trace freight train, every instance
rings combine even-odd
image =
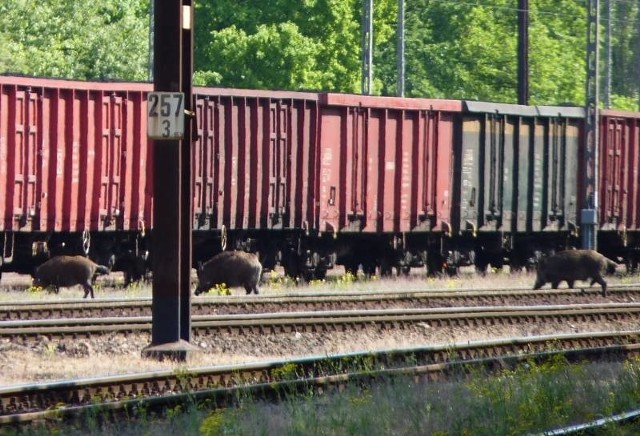
[[[337,263],[353,274],[360,268],[367,274],[407,273],[412,268],[423,268],[429,273],[456,272],[460,266],[473,265],[480,271],[508,264],[513,271],[531,267],[541,255],[580,244],[580,211],[584,206],[584,147],[585,113],[582,107],[516,105],[471,101],[367,96],[350,94],[210,88],[194,88],[197,140],[192,143],[193,257],[194,266],[227,248],[257,252],[266,270],[281,265],[289,276],[320,280]],[[147,139],[146,100],[151,83],[84,82],[0,75],[0,235],[2,270],[30,273],[34,267],[56,253],[84,254],[125,274],[128,279],[138,279],[148,260],[153,234],[153,142]],[[600,114],[598,240],[599,251],[636,269],[640,247],[640,114],[601,110]]]

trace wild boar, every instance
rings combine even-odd
[[[262,266],[255,254],[239,251],[226,251],[215,256],[201,266],[197,272],[199,282],[195,291],[195,295],[205,292],[214,286],[220,284],[225,284],[230,287],[244,286],[247,295],[252,293],[259,294],[258,286],[262,272]]]
[[[117,257],[113,268],[117,271],[122,271],[124,274],[124,286],[126,287],[135,282],[143,281],[149,283],[149,275],[151,268],[151,263],[149,257],[149,253],[146,251],[142,251],[137,254],[132,250],[128,250]]]
[[[94,290],[92,286],[92,282],[95,276],[109,273],[109,269],[105,266],[99,265],[87,258],[82,256],[75,256],[59,255],[48,260],[35,269],[33,285],[45,287],[53,286],[55,293],[59,293],[59,287],[68,287],[76,285],[81,285],[85,291],[84,298],[91,294],[91,298],[94,298]]]
[[[613,274],[616,269],[617,263],[611,260],[594,250],[566,250],[540,260],[538,267],[536,280],[534,285],[534,289],[538,289],[548,282],[551,282],[553,289],[557,289],[560,282],[566,281],[569,287],[573,289],[575,280],[586,280],[591,278],[590,286],[597,282],[602,286],[602,295],[606,297],[607,289],[607,284],[603,278],[603,273]]]

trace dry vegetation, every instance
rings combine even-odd
[[[493,327],[484,329],[442,328],[435,329],[427,325],[417,325],[399,335],[395,332],[380,332],[374,329],[358,333],[358,337],[346,333],[271,335],[256,337],[193,337],[192,342],[203,350],[189,356],[186,366],[208,366],[260,360],[279,359],[309,355],[321,355],[437,344],[448,344],[502,337],[537,335],[565,332],[632,329],[637,326],[621,323],[606,325],[583,325],[540,325]],[[60,380],[130,373],[134,367],[137,372],[179,368],[186,364],[143,359],[140,352],[151,342],[148,334],[125,337],[113,336],[74,341],[51,342],[44,338],[37,343],[0,342],[0,386],[37,382],[47,380]],[[481,278],[471,273],[464,273],[460,278],[429,279],[419,275],[399,279],[371,280],[356,280],[352,277],[337,274],[322,283],[312,283],[303,287],[296,287],[279,275],[268,277],[261,288],[262,295],[272,295],[296,292],[338,292],[372,290],[397,291],[427,289],[432,290],[514,288],[530,289],[534,279],[533,275],[511,275],[504,273],[493,273]],[[0,303],[11,301],[41,301],[81,299],[81,288],[62,289],[58,295],[46,292],[25,292],[23,283],[21,292],[14,289],[0,293]],[[109,282],[120,278],[111,277],[100,279],[96,289],[96,300],[148,297],[152,295],[150,286],[139,286],[126,289],[108,286]],[[23,277],[6,277],[7,281],[14,280],[19,287]],[[244,289],[232,289],[232,295],[244,295]],[[630,279],[608,278],[611,284]]]
[[[478,276],[470,269],[464,269],[458,277],[448,277],[438,278],[426,277],[423,272],[414,271],[409,277],[396,277],[387,279],[355,277],[344,274],[342,268],[338,268],[329,274],[326,280],[313,282],[303,285],[298,285],[292,280],[284,277],[281,271],[268,272],[264,274],[260,290],[261,295],[281,295],[290,293],[339,292],[383,291],[437,290],[510,288],[531,289],[536,277],[533,273],[510,274],[504,271],[498,272],[491,272],[484,276]],[[0,292],[0,303],[21,301],[28,302],[65,300],[82,298],[82,291],[79,287],[63,288],[58,295],[48,292],[24,292],[30,283],[30,277],[13,274],[3,274],[2,284],[8,287],[6,292]],[[124,289],[122,274],[113,273],[105,277],[98,277],[95,287],[96,299],[151,298],[151,284],[133,285]],[[232,288],[230,294],[236,296],[245,296],[245,291],[241,288]],[[618,283],[620,279],[608,278],[609,283]],[[193,290],[197,279],[194,271],[192,285]],[[201,297],[212,296],[212,292]]]

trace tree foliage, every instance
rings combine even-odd
[[[360,92],[362,76],[361,47],[363,0],[197,0],[195,4],[194,80],[197,84],[247,88]],[[148,76],[150,0],[43,0],[8,0],[0,4],[0,72],[86,79],[146,80]],[[484,0],[480,2],[461,0],[405,0],[405,50],[406,68],[405,95],[417,97],[473,99],[515,103],[517,96],[517,2],[510,0]],[[529,0],[529,83],[531,104],[583,104],[585,91],[586,12],[583,0]],[[615,107],[635,110],[640,96],[640,83],[632,78],[640,77],[640,21],[639,1],[612,2],[612,101]],[[373,94],[392,95],[397,93],[397,24],[398,0],[374,0]],[[604,74],[606,64],[603,36],[601,67]],[[608,17],[603,14],[602,37]]]
[[[240,0],[236,1],[222,0],[196,3],[196,14],[195,67],[206,84],[239,87],[247,87],[328,90],[348,92],[358,92],[360,88],[361,0]],[[376,11],[382,15],[388,6],[395,3],[391,0],[377,0]],[[393,38],[393,33],[385,25],[381,25],[376,38]]]
[[[612,26],[612,48],[611,52],[612,62],[612,99],[614,106],[623,109],[637,109],[637,102],[640,97],[640,86],[638,78],[640,78],[640,2],[622,1],[618,2],[611,2],[612,12],[610,19]],[[631,100],[632,98],[635,104],[623,103],[623,100]]]
[[[410,3],[407,12],[407,87],[408,95],[502,101],[513,103],[517,101],[517,42],[518,28],[517,13],[513,1],[501,0],[479,3],[455,2],[435,2],[423,0]],[[585,52],[586,29],[584,8],[572,1],[555,1],[539,0],[529,2],[531,7],[529,33],[529,67],[530,103],[535,104],[554,104],[560,102],[572,102],[579,105],[584,100]]]
[[[78,0],[71,1],[63,0],[10,0],[0,3],[0,31],[7,43],[0,53],[0,67],[5,71],[36,75],[83,79],[114,79],[143,80],[147,78],[148,48],[149,0],[110,0],[106,1]]]

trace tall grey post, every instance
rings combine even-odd
[[[597,249],[598,183],[598,157],[599,125],[598,114],[599,92],[599,46],[598,42],[600,7],[599,0],[588,0],[587,5],[587,60],[585,128],[585,191],[584,208],[581,212],[582,247],[586,249]]]
[[[373,55],[373,0],[363,0],[364,12],[363,10],[362,31],[362,95],[370,95],[372,92],[372,75],[373,63],[372,59]]]

